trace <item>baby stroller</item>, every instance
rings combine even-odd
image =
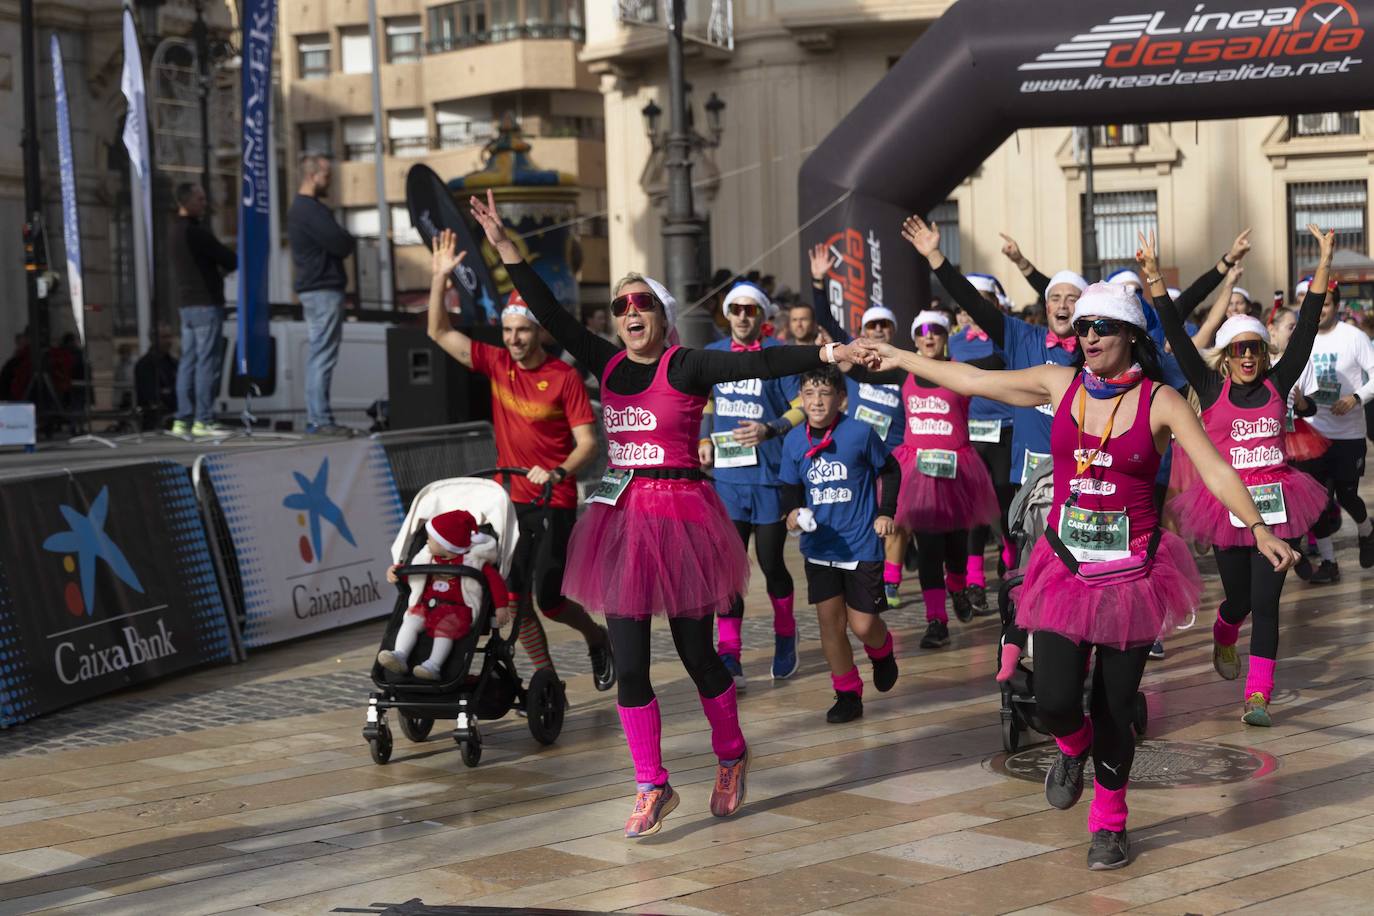
[[[1048,734],[1038,717],[1033,685],[1034,679],[1033,664],[1027,668],[1026,661],[1033,661],[1033,638],[1015,624],[1015,601],[1025,575],[1024,566],[1034,546],[1044,534],[1053,501],[1052,463],[1044,462],[1024,481],[1009,509],[1009,534],[1017,553],[1017,567],[1004,575],[997,595],[1002,631],[999,645],[1012,644],[1021,647],[1021,656],[1011,677],[1006,682],[999,682],[1001,701],[1000,715],[1003,750],[1011,754],[1019,749],[1022,735],[1028,728],[1043,734]],[[1148,722],[1148,708],[1144,692],[1137,691],[1134,702],[1133,728],[1138,738],[1145,735]],[[1084,689],[1084,709],[1089,709],[1091,701],[1091,677]]]
[[[521,614],[534,611],[518,608],[508,638],[492,627],[494,612],[491,596],[481,572],[468,566],[403,566],[397,570],[399,593],[380,648],[391,648],[410,602],[410,586],[405,576],[423,577],[431,573],[462,576],[482,583],[482,607],[474,613],[471,631],[455,643],[434,683],[386,670],[374,660],[371,675],[377,690],[370,694],[363,733],[375,764],[388,763],[394,746],[387,713],[395,710],[403,734],[413,742],[425,741],[438,718],[454,718],[453,740],[459,744],[462,762],[472,768],[479,763],[483,746],[478,721],[500,719],[512,709],[525,713],[531,734],[542,746],[554,743],[561,732],[566,704],[564,686],[553,669],[537,670],[526,686],[516,672],[513,655]],[[441,480],[429,484],[415,497],[391,549],[393,561],[404,565],[426,543],[425,521],[443,512],[462,508],[499,540],[499,573],[508,576],[519,535],[514,506],[502,485],[486,477],[502,474],[524,475],[524,469],[496,468],[474,472],[474,476]],[[411,657],[426,658],[432,642],[422,631]],[[481,665],[473,672],[476,659]]]

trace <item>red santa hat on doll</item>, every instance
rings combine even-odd
[[[479,531],[474,516],[463,510],[454,510],[434,516],[426,524],[426,532],[445,550],[458,555],[466,554],[472,549],[482,547],[494,541],[491,536]]]

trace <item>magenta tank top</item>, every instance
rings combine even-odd
[[[651,385],[643,392],[632,395],[617,394],[607,384],[607,379],[627,354],[623,350],[610,359],[601,380],[603,422],[608,441],[608,465],[618,468],[698,468],[699,464],[696,446],[707,397],[683,393],[672,387],[666,378],[670,359],[680,347],[674,346],[666,350],[660,360]]]
[[[1088,510],[1125,511],[1130,519],[1131,541],[1152,533],[1159,521],[1152,494],[1162,457],[1155,446],[1150,424],[1150,410],[1153,382],[1143,379],[1139,387],[1139,403],[1135,420],[1129,430],[1108,440],[1085,473],[1078,476],[1076,456],[1080,438],[1076,417],[1076,404],[1083,377],[1081,371],[1067,391],[1053,418],[1051,437],[1054,489],[1054,506],[1049,521],[1058,530],[1060,510],[1071,494],[1077,492],[1076,505]],[[1085,452],[1097,447],[1101,434],[1090,435],[1084,431],[1080,441]],[[1135,392],[1127,392],[1126,398],[1136,397]]]
[[[1263,384],[1270,397],[1261,408],[1243,409],[1233,404],[1228,396],[1232,382],[1228,375],[1216,402],[1202,413],[1203,424],[1209,438],[1223,457],[1238,471],[1244,471],[1277,467],[1286,463],[1282,443],[1286,403],[1270,380],[1266,379]]]
[[[941,387],[924,388],[917,386],[913,377],[909,375],[901,386],[906,423],[903,444],[911,448],[956,450],[968,444],[968,414],[970,398]]]

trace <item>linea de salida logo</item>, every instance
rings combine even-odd
[[[98,561],[102,561],[116,577],[142,595],[145,589],[122,551],[104,530],[109,504],[108,489],[103,486],[92,503],[88,513],[83,514],[69,505],[60,505],[59,510],[68,525],[68,530],[50,535],[42,545],[44,550],[63,556],[63,571],[78,578],[66,582],[63,592],[65,606],[72,616],[93,616],[95,609],[95,579]]]
[[[299,536],[298,547],[302,560],[307,563],[320,561],[322,554],[322,522],[328,522],[350,546],[356,546],[356,541],[339,506],[328,495],[329,458],[325,457],[312,478],[297,471],[292,474],[299,489],[282,500],[285,508],[297,511],[297,522],[300,527],[308,530]]]

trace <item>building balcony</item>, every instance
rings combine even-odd
[[[331,121],[341,117],[370,115],[372,111],[372,73],[335,73],[323,79],[304,79],[293,81],[287,95],[288,121],[295,124]],[[426,103],[422,81],[422,63],[382,64],[380,71],[383,108],[387,111],[420,108]]]
[[[519,38],[498,43],[476,43],[467,45],[454,41],[450,50],[445,50],[446,44],[430,44],[422,65],[421,85],[428,101],[449,101],[531,89],[599,91],[598,82],[577,59],[578,43],[571,38]]]

